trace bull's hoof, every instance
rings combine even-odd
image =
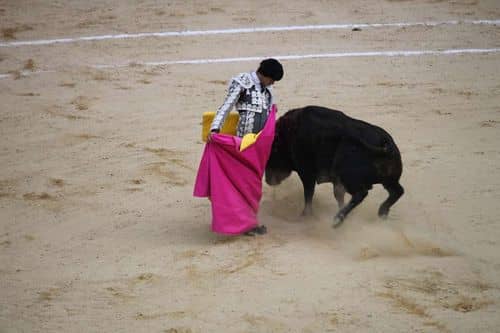
[[[384,209],[379,209],[378,214],[379,218],[384,219],[382,220],[386,220],[388,216],[389,211]]]
[[[308,207],[304,209],[301,214],[302,217],[309,217],[313,216],[312,209]]]
[[[336,216],[335,216],[332,226],[332,228],[336,228],[340,226],[343,222],[345,217],[342,215],[338,215]]]

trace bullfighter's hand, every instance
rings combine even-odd
[[[212,141],[212,135],[215,134],[219,133],[219,130],[212,130],[208,135],[207,139],[207,143]]]

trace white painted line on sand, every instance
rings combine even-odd
[[[265,58],[271,57],[281,60],[292,60],[318,58],[333,58],[356,57],[389,57],[439,55],[479,54],[482,53],[496,53],[500,52],[500,48],[490,48],[488,49],[459,49],[437,50],[417,50],[381,51],[357,52],[330,53],[295,55],[277,55],[253,57],[245,57],[206,59],[180,60],[172,60],[153,62],[134,62],[122,64],[98,65],[92,66],[95,68],[105,69],[106,68],[114,68],[127,67],[132,65],[155,66],[182,64],[202,64],[221,63],[238,62],[259,61]]]
[[[359,57],[408,57],[412,56],[443,55],[477,54],[494,53],[500,53],[500,48],[491,48],[487,49],[458,49],[436,50],[413,50],[379,51],[357,52],[330,53],[295,55],[285,55],[263,56],[243,57],[204,59],[180,60],[172,60],[153,62],[132,62],[120,64],[110,64],[94,65],[89,67],[100,69],[104,69],[121,68],[135,66],[158,66],[182,64],[208,64],[219,63],[240,62],[259,61],[268,57],[272,57],[281,60],[291,60],[321,58],[336,58]],[[25,72],[21,72],[22,76],[27,76],[50,72],[57,72],[54,70],[43,70],[45,71]],[[14,77],[14,74],[7,73],[5,74],[0,74],[0,79],[10,77]]]
[[[56,72],[55,70],[41,70],[39,71],[22,71],[15,73],[6,73],[0,74],[0,79],[12,78],[19,77],[26,77],[39,74],[49,73]]]
[[[97,41],[113,39],[132,39],[154,37],[191,36],[208,35],[271,32],[318,30],[344,29],[363,28],[405,27],[420,26],[426,26],[430,27],[442,25],[456,25],[460,24],[479,25],[500,25],[500,20],[452,20],[448,21],[410,22],[384,23],[357,23],[314,25],[288,26],[262,27],[231,29],[201,30],[169,31],[128,34],[102,35],[65,38],[53,39],[4,42],[0,42],[0,47],[36,46],[39,45],[48,45],[60,43],[71,43],[85,41]]]

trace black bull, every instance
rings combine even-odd
[[[303,184],[305,204],[303,215],[312,215],[312,201],[316,183],[332,182],[334,195],[339,205],[339,210],[335,216],[333,226],[340,225],[349,212],[364,200],[373,184],[382,184],[390,195],[381,205],[378,212],[379,217],[387,217],[390,207],[403,195],[404,190],[399,181],[402,171],[401,155],[391,136],[383,129],[360,120],[351,118],[339,111],[317,106],[305,106],[307,107],[290,110],[277,120],[276,131],[271,153],[266,167],[265,176],[266,184],[277,185],[290,175],[293,170],[297,172]],[[347,191],[351,196],[351,200],[344,206],[344,195]]]

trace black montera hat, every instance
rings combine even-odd
[[[284,74],[283,67],[276,59],[270,58],[262,61],[257,71],[263,75],[271,78],[275,81],[277,81],[281,80]]]

